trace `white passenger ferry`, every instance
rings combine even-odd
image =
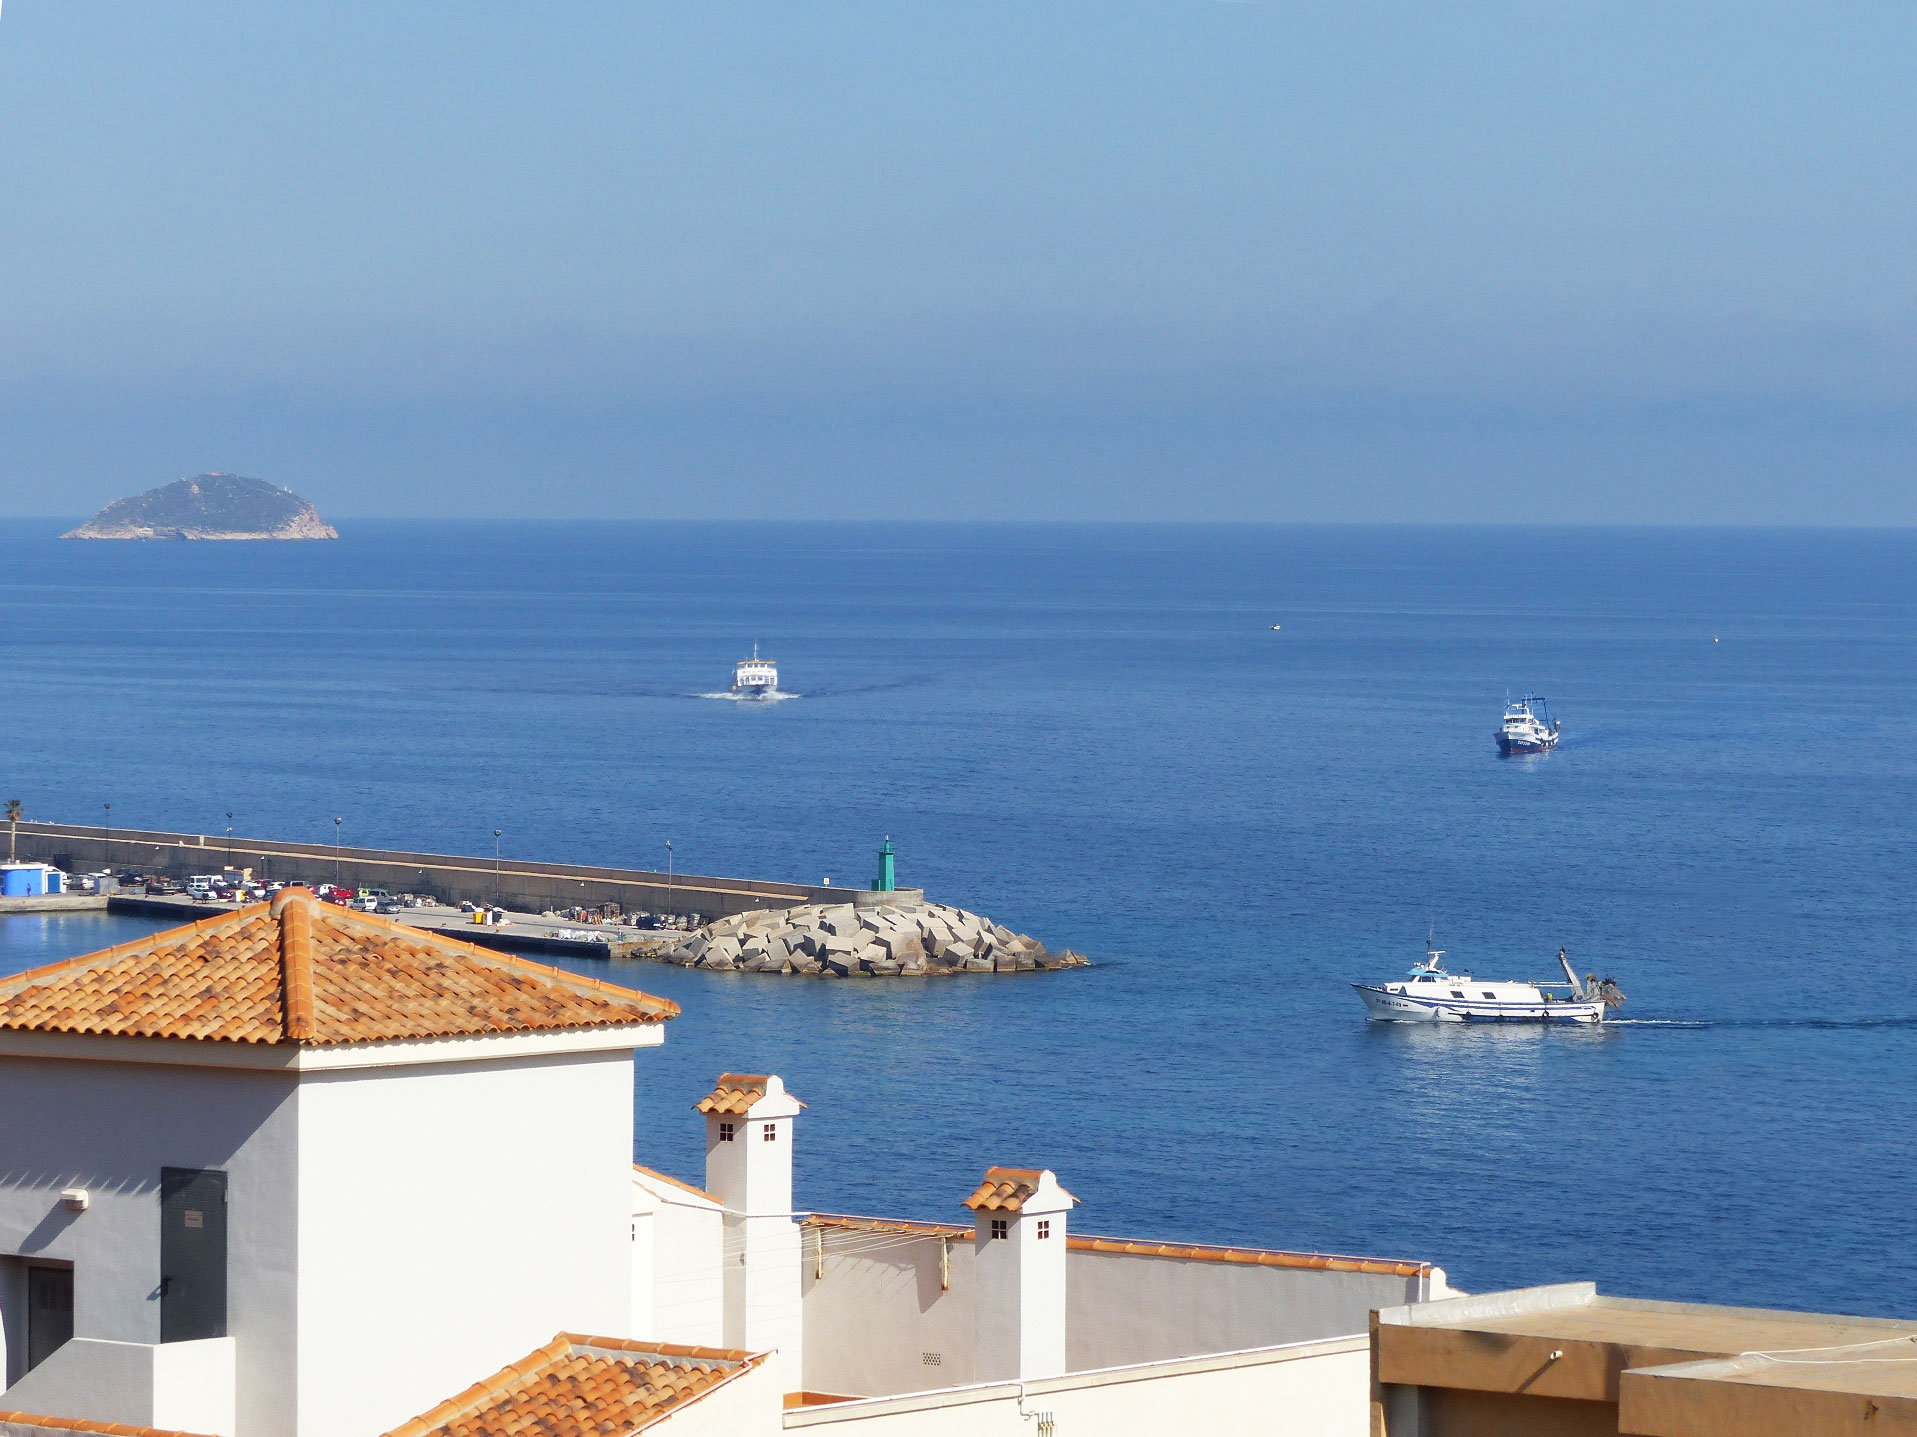
[[[752,657],[738,662],[735,666],[735,677],[731,692],[734,697],[744,699],[772,699],[778,697],[778,672],[774,660],[760,657],[755,643]]]
[[[1555,747],[1559,739],[1560,723],[1549,716],[1543,696],[1526,695],[1516,703],[1508,701],[1500,730],[1495,735],[1500,752],[1505,755],[1540,753]]]
[[[1604,1022],[1606,1008],[1620,1006],[1625,997],[1612,980],[1590,975],[1581,983],[1562,948],[1558,956],[1568,981],[1561,983],[1477,980],[1469,974],[1449,973],[1441,963],[1445,951],[1433,949],[1428,941],[1425,960],[1411,969],[1403,981],[1379,985],[1353,985],[1374,1021],[1429,1022],[1517,1021],[1592,1024]]]

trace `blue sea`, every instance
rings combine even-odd
[[[890,835],[903,882],[1098,960],[1073,973],[915,982],[820,982],[621,965],[609,975],[683,1004],[664,1047],[636,1058],[637,1157],[697,1181],[703,1140],[690,1106],[721,1069],[777,1070],[809,1105],[798,1138],[799,1201],[819,1209],[948,1218],[988,1163],[1049,1165],[1081,1200],[1075,1230],[1432,1259],[1466,1290],[1592,1278],[1610,1293],[1911,1316],[1907,1255],[1917,1234],[1917,953],[1913,953],[1917,538],[1912,532],[1082,526],[352,523],[336,545],[58,544],[55,523],[0,525],[7,753],[1,788],[45,819],[222,832],[329,842],[337,814],[347,843],[486,854],[498,827],[506,855],[662,868],[669,839],[679,871],[862,884]],[[1371,1025],[1348,984],[1402,973],[1433,931],[1454,964],[1487,977],[1553,976],[1558,947],[1626,990],[1625,1021],[1597,1032]],[[126,918],[0,919],[0,972],[105,945],[153,926]],[[1546,693],[1566,735],[1547,757],[1500,760],[1491,740],[1506,694]],[[708,698],[756,641],[794,700],[755,708]]]

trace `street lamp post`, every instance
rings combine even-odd
[[[227,822],[225,833],[226,837],[226,853],[225,866],[230,869],[232,865],[232,853],[231,840],[233,812],[227,811],[225,815]]]
[[[105,814],[105,821],[103,847],[104,853],[104,865],[110,871],[112,870],[111,855],[111,824],[110,815],[111,805],[109,801],[103,804]]]
[[[495,841],[495,895],[494,902],[496,907],[501,906],[500,857],[500,841],[502,830],[495,827],[493,834]]]
[[[668,893],[667,916],[671,917],[674,911],[673,898],[673,845],[669,838],[665,844],[668,860]]]
[[[339,886],[341,882],[340,847],[340,826],[343,820],[336,815],[333,819],[335,826],[335,887]]]

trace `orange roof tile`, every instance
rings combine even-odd
[[[995,1166],[987,1170],[984,1180],[976,1191],[962,1202],[964,1206],[975,1211],[1019,1211],[1036,1190],[1043,1175],[1043,1170],[1002,1168]]]
[[[696,1111],[723,1116],[744,1115],[756,1103],[766,1095],[769,1075],[738,1074],[728,1073],[721,1075],[713,1092],[693,1105]],[[807,1106],[795,1098],[791,1099],[802,1108]]]
[[[22,1427],[67,1433],[72,1432],[108,1434],[112,1437],[197,1437],[193,1434],[115,1423],[26,1413],[15,1411],[0,1411],[0,1423],[12,1427]]]
[[[1173,1259],[1354,1272],[1409,1277],[1429,1274],[1430,1263],[1211,1245],[1174,1244],[1067,1234],[1067,1250]],[[933,1222],[812,1212],[801,1221],[804,1226],[868,1232],[887,1232],[930,1238],[971,1238],[974,1229]]]
[[[633,1167],[634,1171],[683,1191],[693,1196],[715,1203],[720,1201],[709,1192],[663,1172],[635,1163]]]
[[[637,1432],[759,1364],[765,1357],[738,1351],[600,1338],[561,1333],[551,1343],[388,1433],[386,1437],[611,1437]]]
[[[1431,1271],[1430,1263],[1220,1246],[1155,1243],[1067,1234],[1067,1250],[1202,1261],[1353,1272],[1409,1277],[1425,1275]]]
[[[386,919],[319,902],[304,889],[290,887],[273,900],[0,980],[0,1029],[315,1046],[361,1042],[624,1026],[672,1019],[680,1009],[667,1000],[469,945]]]

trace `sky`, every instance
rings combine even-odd
[[[73,515],[182,475],[225,469],[285,483],[334,516],[1848,524],[1917,524],[1917,8],[1906,4],[1403,4],[974,0],[961,6],[566,0],[562,4],[11,0],[0,14],[0,516]]]

